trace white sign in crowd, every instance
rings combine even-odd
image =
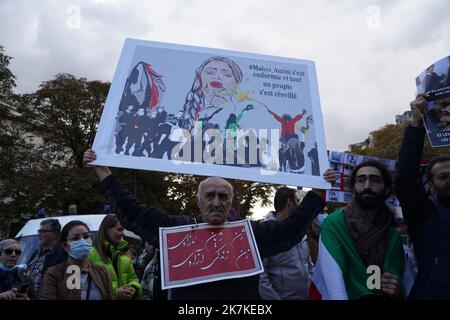
[[[311,61],[213,49],[160,43],[127,39],[124,45],[98,128],[93,147],[97,153],[97,159],[93,164],[130,168],[223,177],[290,185],[324,188],[330,186],[321,176],[328,166],[323,123],[314,62]]]

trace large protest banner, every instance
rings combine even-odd
[[[97,154],[97,159],[93,164],[121,167],[203,175],[218,175],[222,177],[301,186],[324,188],[330,187],[320,175],[328,168],[323,124],[314,62],[310,61],[196,47],[126,39],[98,128],[93,147]]]
[[[162,288],[165,289],[185,286],[227,279],[252,276],[263,272],[263,266],[249,220],[244,220],[217,226],[213,226],[209,224],[190,225],[167,228],[160,228],[161,260],[163,266],[161,270],[162,278]]]
[[[423,117],[425,126],[430,143],[433,147],[441,147],[450,146],[450,104],[449,99],[444,99],[450,97],[450,56],[446,56],[438,61],[431,65],[416,78],[416,84],[418,93],[428,93],[428,112]]]

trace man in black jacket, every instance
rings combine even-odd
[[[450,155],[439,157],[431,161],[427,168],[428,185],[435,197],[428,197],[422,182],[420,171],[420,163],[424,141],[425,131],[422,120],[421,115],[427,111],[426,94],[420,94],[411,104],[413,118],[411,124],[405,129],[405,133],[400,151],[398,172],[397,193],[413,243],[418,265],[418,273],[414,284],[409,295],[409,299],[450,299]],[[449,104],[449,98],[435,102],[439,103]]]
[[[116,208],[117,217],[123,226],[139,235],[145,240],[151,242],[158,233],[160,227],[167,227],[191,224],[190,218],[167,214],[161,209],[139,204],[134,197],[106,167],[95,166],[95,170],[101,182],[100,190]],[[311,222],[326,204],[321,196],[321,191],[315,190],[306,195],[302,203],[296,208],[294,213],[287,219],[282,221],[274,220],[262,222],[251,222],[252,228],[260,254],[263,258],[286,250],[286,242],[295,245],[294,239],[298,242],[302,239]],[[182,299],[222,300],[227,299],[259,299],[258,291],[259,275],[211,282],[173,289],[171,299],[177,300]],[[204,222],[214,225],[219,225],[226,222],[228,212],[231,207],[233,196],[233,186],[223,179],[218,177],[209,177],[201,182],[198,187],[197,200],[201,215],[196,222]],[[95,151],[87,150],[84,155],[83,162],[88,163],[96,159]],[[326,180],[331,181],[336,178],[334,170],[329,170],[323,175]]]

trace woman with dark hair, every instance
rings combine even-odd
[[[48,269],[43,277],[39,293],[39,299],[44,300],[113,300],[113,293],[111,283],[107,270],[101,266],[94,265],[88,262],[88,256],[92,246],[91,236],[89,228],[83,221],[75,220],[66,224],[61,231],[60,238],[63,248],[67,252],[68,256],[67,260],[59,264]]]
[[[104,217],[94,242],[93,248],[88,256],[91,263],[105,267],[108,272],[112,282],[114,297],[121,300],[128,300],[140,298],[142,295],[142,288],[136,275],[129,256],[126,254],[128,249],[128,243],[123,239],[124,229],[115,215],[111,214]]]

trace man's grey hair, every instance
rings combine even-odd
[[[200,200],[202,192],[203,185],[208,182],[212,180],[219,180],[225,182],[226,185],[230,192],[231,198],[233,198],[234,193],[233,186],[226,180],[222,178],[213,176],[215,177],[209,177],[201,181],[198,187],[197,194],[197,198]]]
[[[2,253],[4,249],[12,245],[12,244],[16,244],[20,245],[20,242],[14,239],[6,239],[0,242],[0,253]]]

